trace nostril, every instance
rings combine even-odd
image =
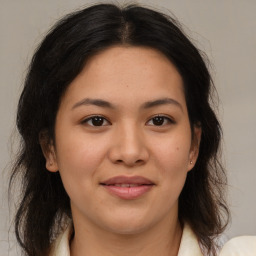
[[[139,159],[135,161],[127,161],[129,160],[126,161],[119,159],[114,162],[117,164],[125,164],[131,166],[136,165],[140,165],[144,163],[145,162],[141,159]]]

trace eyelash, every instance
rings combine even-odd
[[[106,126],[106,124],[104,125],[93,125],[93,119],[97,121],[96,119],[100,119],[104,122],[108,122],[106,123],[111,124],[104,116],[98,115],[94,115],[96,116],[92,116],[88,118],[87,118],[81,122],[83,123],[81,124],[88,124],[90,126],[95,127],[99,127]],[[88,123],[91,122],[91,124]]]
[[[150,118],[148,122],[147,120],[147,124],[151,121],[153,121],[153,119],[163,119],[164,124],[157,125],[151,124],[149,125],[152,126],[163,126],[169,124],[175,124],[175,121],[169,117],[164,115],[159,115],[161,114],[157,115],[156,115]]]
[[[100,127],[105,126],[111,124],[104,116],[98,115],[94,115],[96,116],[92,116],[88,118],[87,118],[80,123],[85,124],[87,124],[92,127]],[[147,125],[152,126],[163,126],[169,124],[175,124],[175,121],[169,117],[168,117],[164,115],[156,115],[152,117],[146,122]],[[152,123],[152,124],[149,124],[150,120],[152,122],[154,118],[156,122],[158,118],[159,119],[163,119],[163,122],[165,123],[157,125]],[[93,122],[93,118],[95,122],[100,121],[100,124],[101,125],[95,125],[91,122]],[[107,124],[103,124],[105,123],[104,122],[107,122]],[[90,122],[91,124],[88,123]],[[103,122],[102,124],[101,123],[102,122]]]

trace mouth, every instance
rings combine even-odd
[[[154,184],[107,184],[101,183],[101,185],[109,186],[124,187],[131,187],[146,186],[150,186]]]
[[[155,183],[154,183],[148,179],[140,176],[126,177],[128,176],[116,176],[100,183],[100,185],[104,187],[110,194],[116,197],[127,200],[136,199],[142,196],[151,190],[155,185]]]

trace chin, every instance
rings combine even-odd
[[[112,233],[118,234],[121,235],[135,235],[143,232],[150,228],[154,224],[149,219],[147,222],[147,218],[143,216],[125,216],[123,215],[119,217],[117,216],[113,218],[113,215],[110,222],[109,221],[107,226],[105,222],[105,225],[106,229]]]

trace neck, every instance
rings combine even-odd
[[[134,234],[118,234],[111,232],[102,230],[95,228],[91,229],[86,226],[74,222],[75,231],[75,235],[71,243],[71,256],[111,256],[115,255],[122,256],[149,256],[153,255],[170,256],[177,256],[181,239],[182,231],[180,224],[176,218],[176,221],[169,221],[169,226],[166,225],[166,221],[163,221],[147,230]]]

